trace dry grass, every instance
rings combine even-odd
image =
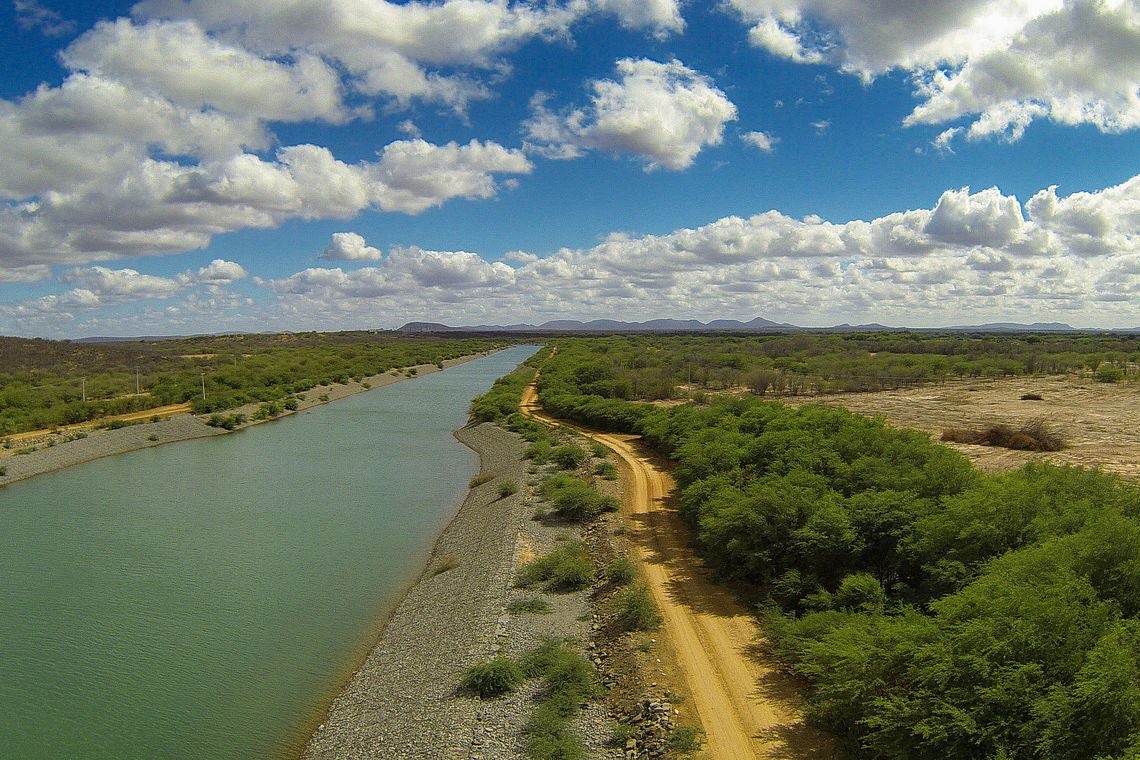
[[[941,441],[1003,447],[1014,450],[1031,451],[1059,451],[1065,446],[1061,436],[1054,431],[1043,418],[1036,418],[1025,423],[1019,428],[1015,429],[1003,424],[994,424],[980,430],[953,428],[944,430],[941,435]]]

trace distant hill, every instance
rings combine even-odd
[[[1053,322],[1045,323],[1037,322],[1031,324],[1009,323],[988,323],[980,325],[948,327],[944,329],[958,331],[1009,331],[1050,332],[1060,332],[1077,331],[1077,329],[1066,323]]]

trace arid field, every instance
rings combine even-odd
[[[1007,470],[1036,459],[1092,467],[1118,474],[1129,480],[1140,481],[1140,385],[1132,383],[1101,383],[1071,375],[974,381],[956,381],[896,391],[840,394],[823,397],[785,399],[787,403],[795,405],[813,402],[838,405],[857,413],[882,416],[892,425],[926,431],[937,439],[946,428],[976,429],[999,423],[1015,428],[1034,419],[1044,418],[1050,427],[1062,436],[1066,446],[1058,452],[1027,452],[987,446],[949,443],[987,472]],[[1042,395],[1040,402],[1019,399],[1027,392]]]

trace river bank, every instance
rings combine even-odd
[[[259,405],[254,403],[229,411],[225,414],[243,414],[248,420],[231,431],[207,425],[208,416],[185,413],[115,429],[85,428],[74,427],[55,433],[47,431],[41,436],[32,438],[22,433],[22,440],[11,448],[0,448],[0,486],[102,458],[169,443],[224,434],[293,414],[374,388],[384,387],[410,378],[430,374],[441,369],[435,364],[426,364],[391,371],[347,383],[317,386],[306,391],[298,401],[298,408],[271,419],[257,420],[252,419]],[[456,366],[488,354],[475,354],[442,362],[443,368]]]
[[[414,582],[381,629],[377,643],[321,720],[302,755],[307,760],[342,758],[440,758],[470,760],[526,760],[524,727],[540,697],[541,685],[536,679],[502,698],[481,701],[457,688],[465,670],[498,654],[516,658],[548,638],[567,639],[593,652],[600,625],[595,602],[599,585],[572,593],[539,593],[548,606],[545,615],[511,611],[511,601],[535,598],[536,590],[513,587],[518,565],[548,552],[572,535],[586,535],[583,526],[534,517],[540,499],[535,490],[536,480],[546,473],[545,468],[533,472],[520,437],[488,422],[457,431],[456,438],[480,455],[480,477],[437,541],[421,576]],[[591,758],[622,759],[623,748],[611,744],[614,715],[606,701],[586,705],[574,722]],[[517,493],[501,496],[500,484],[518,484]],[[596,650],[591,656],[600,667]],[[615,685],[602,675],[607,687]]]

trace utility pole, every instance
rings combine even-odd
[[[81,391],[82,401],[86,403],[85,380],[84,376],[81,380]]]
[[[139,372],[138,368],[136,368],[136,395],[140,395],[140,387]]]
[[[204,401],[206,398],[206,394],[204,376],[204,371],[201,375],[201,386],[202,400]]]

